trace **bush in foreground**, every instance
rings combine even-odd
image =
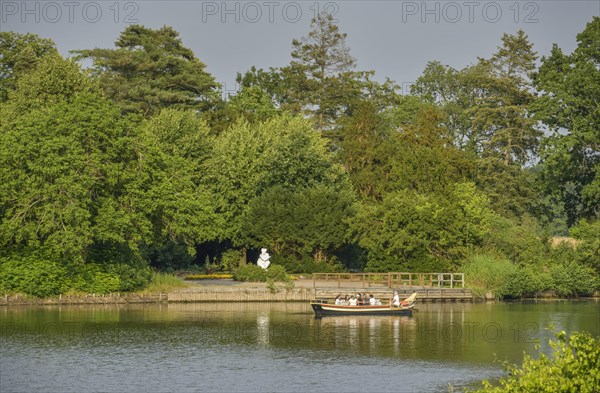
[[[494,386],[488,381],[483,382],[484,388],[474,393],[538,392],[567,393],[567,392],[592,393],[600,392],[600,338],[593,338],[588,332],[575,332],[569,337],[562,331],[556,334],[556,341],[549,341],[554,353],[550,357],[540,352],[539,359],[534,359],[528,355],[524,356],[523,366],[520,368],[514,365],[505,367],[510,376],[500,379],[499,386]]]

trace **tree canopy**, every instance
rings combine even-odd
[[[577,37],[578,45],[572,54],[566,56],[557,45],[553,46],[550,56],[542,58],[542,63],[535,77],[535,87],[541,92],[536,108],[536,116],[549,127],[551,134],[545,141],[542,157],[544,172],[544,178],[548,193],[557,194],[564,204],[570,225],[575,223],[580,218],[600,218],[600,179],[598,174],[600,169],[600,85],[600,18],[595,17]]]
[[[196,58],[192,50],[183,46],[178,33],[170,27],[166,26],[156,30],[150,29],[140,25],[131,25],[126,28],[115,43],[117,49],[102,49],[98,48],[74,51],[78,59],[91,59],[94,65],[92,74],[98,77],[107,96],[126,113],[139,112],[147,117],[158,112],[162,108],[171,107],[181,109],[206,110],[212,107],[217,99],[217,84],[212,76],[205,71],[205,64]]]
[[[275,262],[294,272],[335,271],[354,268],[372,271],[468,271],[473,281],[500,296],[523,296],[549,290],[560,296],[588,295],[599,288],[598,237],[600,222],[600,134],[599,18],[594,17],[577,38],[579,46],[569,55],[556,46],[536,64],[537,54],[524,31],[502,35],[496,52],[461,69],[431,60],[408,95],[399,96],[394,81],[376,82],[372,71],[358,71],[344,34],[331,16],[324,12],[313,19],[306,36],[293,40],[290,64],[279,68],[252,69],[238,76],[242,89],[226,101],[218,98],[218,84],[171,26],[155,30],[134,24],[122,31],[114,49],[81,49],[72,60],[61,57],[52,41],[30,34],[0,33],[0,289],[43,297],[72,290],[99,293],[134,290],[146,286],[152,270],[232,268],[254,259],[259,248],[269,248]],[[573,235],[566,246],[554,246],[553,235]],[[91,69],[83,70],[77,60],[91,59]]]

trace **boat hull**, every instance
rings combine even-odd
[[[351,316],[367,315],[371,316],[375,315],[390,316],[388,315],[395,316],[412,315],[412,308],[405,308],[385,306],[347,306],[337,305],[319,302],[311,302],[311,306],[316,316],[338,316],[353,315]]]

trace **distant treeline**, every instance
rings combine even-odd
[[[292,272],[357,270],[374,271],[466,271],[469,285],[499,296],[527,296],[550,290],[562,297],[594,293],[600,282],[600,18],[594,17],[577,37],[578,47],[569,55],[556,46],[540,62],[524,31],[503,35],[493,56],[459,70],[432,60],[412,87],[411,95],[401,95],[395,81],[376,82],[373,71],[359,71],[342,34],[330,15],[324,13],[312,21],[308,35],[292,42],[291,62],[286,67],[253,69],[237,76],[240,92],[224,101],[218,83],[172,28],[151,29],[134,24],[123,31],[112,49],[75,50],[71,59],[62,58],[52,41],[32,34],[0,32],[0,290],[44,296],[72,291],[103,293],[144,288],[154,270],[235,270],[241,262],[255,261],[257,249],[267,246],[274,262]],[[572,236],[572,241],[556,246],[549,241],[555,236]],[[82,70],[81,59],[92,66]]]

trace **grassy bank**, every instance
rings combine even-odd
[[[474,256],[463,264],[462,269],[465,274],[466,286],[472,289],[475,295],[481,298],[521,298],[544,297],[567,298],[586,296],[592,296],[597,293],[600,288],[600,281],[593,269],[575,260],[563,257],[550,259],[544,263],[528,265],[522,265],[516,264],[506,258],[491,254],[483,254]]]
[[[189,283],[176,276],[172,274],[159,272],[154,272],[150,281],[147,287],[142,290],[136,292],[142,294],[167,293],[177,289],[188,287],[191,285]]]

